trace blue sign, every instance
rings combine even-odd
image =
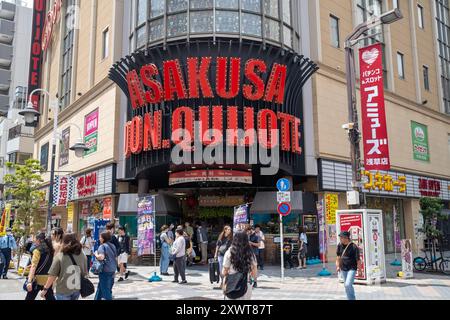
[[[277,210],[280,215],[284,216],[288,216],[291,212],[292,209],[290,204],[288,203],[280,203],[278,206]]]
[[[277,187],[280,192],[284,192],[290,190],[290,181],[288,179],[284,178],[277,181]]]

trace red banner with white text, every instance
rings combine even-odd
[[[360,68],[362,123],[362,127],[364,150],[364,166],[366,170],[390,170],[389,146],[386,122],[384,91],[383,67],[382,56],[382,45],[380,43],[360,49]]]

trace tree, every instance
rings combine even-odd
[[[425,197],[420,200],[420,212],[423,216],[424,222],[423,228],[423,232],[429,240],[433,240],[441,238],[443,234],[437,227],[439,222],[448,219],[447,215],[444,215],[442,211],[444,207],[441,199],[437,198],[431,198]]]
[[[14,221],[13,229],[14,235],[27,239],[31,232],[41,230],[44,225],[39,213],[40,202],[44,199],[45,194],[41,189],[42,181],[41,174],[42,168],[38,160],[28,159],[24,165],[9,163],[5,165],[15,173],[5,175],[4,180],[7,187],[5,194],[12,197],[10,201],[13,208],[16,208],[16,213]]]

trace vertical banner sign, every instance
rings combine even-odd
[[[72,202],[68,204],[67,209],[67,232],[69,233],[73,232],[73,228],[74,208],[74,203]]]
[[[326,218],[327,238],[328,244],[333,245],[337,245],[336,221],[336,211],[338,210],[339,206],[338,199],[338,195],[336,194],[326,194],[325,200],[326,204]]]
[[[382,57],[382,47],[379,43],[360,50],[361,107],[362,113],[362,124],[364,151],[364,166],[366,170],[390,170],[390,165],[389,148],[386,122],[384,92],[383,70]]]
[[[324,200],[320,200],[316,205],[318,214],[319,226],[319,233],[320,253],[320,257],[322,261],[326,261],[327,249],[327,239],[325,226],[324,207]]]
[[[401,246],[402,266],[403,278],[412,278],[413,276],[413,261],[412,246],[411,241],[410,239],[406,239],[401,241]]]
[[[112,217],[112,198],[110,197],[108,197],[103,199],[103,218],[106,219],[111,219]]]
[[[241,230],[245,230],[245,229],[249,222],[248,215],[248,205],[242,205],[234,208],[233,227],[233,232],[236,233],[236,232]]]
[[[84,141],[89,150],[84,153],[85,156],[96,152],[97,151],[98,139],[98,125],[99,113],[98,109],[96,109],[85,117],[84,132]]]
[[[3,212],[0,224],[0,236],[5,236],[6,234],[6,229],[8,228],[10,224],[11,214],[11,208],[12,208],[11,204],[6,204],[5,208]]]
[[[395,205],[393,207],[393,220],[394,232],[394,236],[395,248],[396,250],[401,248],[401,239],[400,232],[398,214]]]
[[[138,242],[138,256],[151,255],[155,253],[154,241],[155,225],[155,197],[153,196],[151,197],[144,197],[139,199],[137,208],[138,212],[138,231],[138,236],[137,234]]]
[[[28,82],[28,93],[30,93],[36,89],[41,88],[41,76],[42,54],[42,47],[41,45],[45,19],[46,13],[46,0],[34,0],[33,11],[32,33],[31,44],[30,64]],[[40,104],[39,93],[35,93],[31,98],[35,110],[40,111]]]
[[[362,262],[362,276],[357,276],[356,279],[361,280],[367,280],[366,274],[364,256],[364,242],[363,219],[363,213],[352,213],[350,214],[341,214],[340,219],[340,232],[346,231],[350,233],[350,240],[359,247],[360,254],[360,258]]]
[[[73,195],[73,178],[70,176],[55,176],[55,179],[53,196],[54,202],[53,200],[53,205],[56,206],[66,207],[69,201],[72,199]]]
[[[427,126],[413,121],[411,123],[412,138],[413,150],[413,154],[414,160],[417,160],[426,162],[430,162],[429,146],[428,139],[428,131]]]
[[[69,127],[62,131],[62,139],[60,142],[59,163],[60,167],[68,164],[69,162],[69,158],[70,138],[70,127]]]

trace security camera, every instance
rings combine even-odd
[[[348,123],[343,125],[342,124],[342,129],[346,130],[349,131],[347,130],[352,130],[354,127],[354,123]]]

